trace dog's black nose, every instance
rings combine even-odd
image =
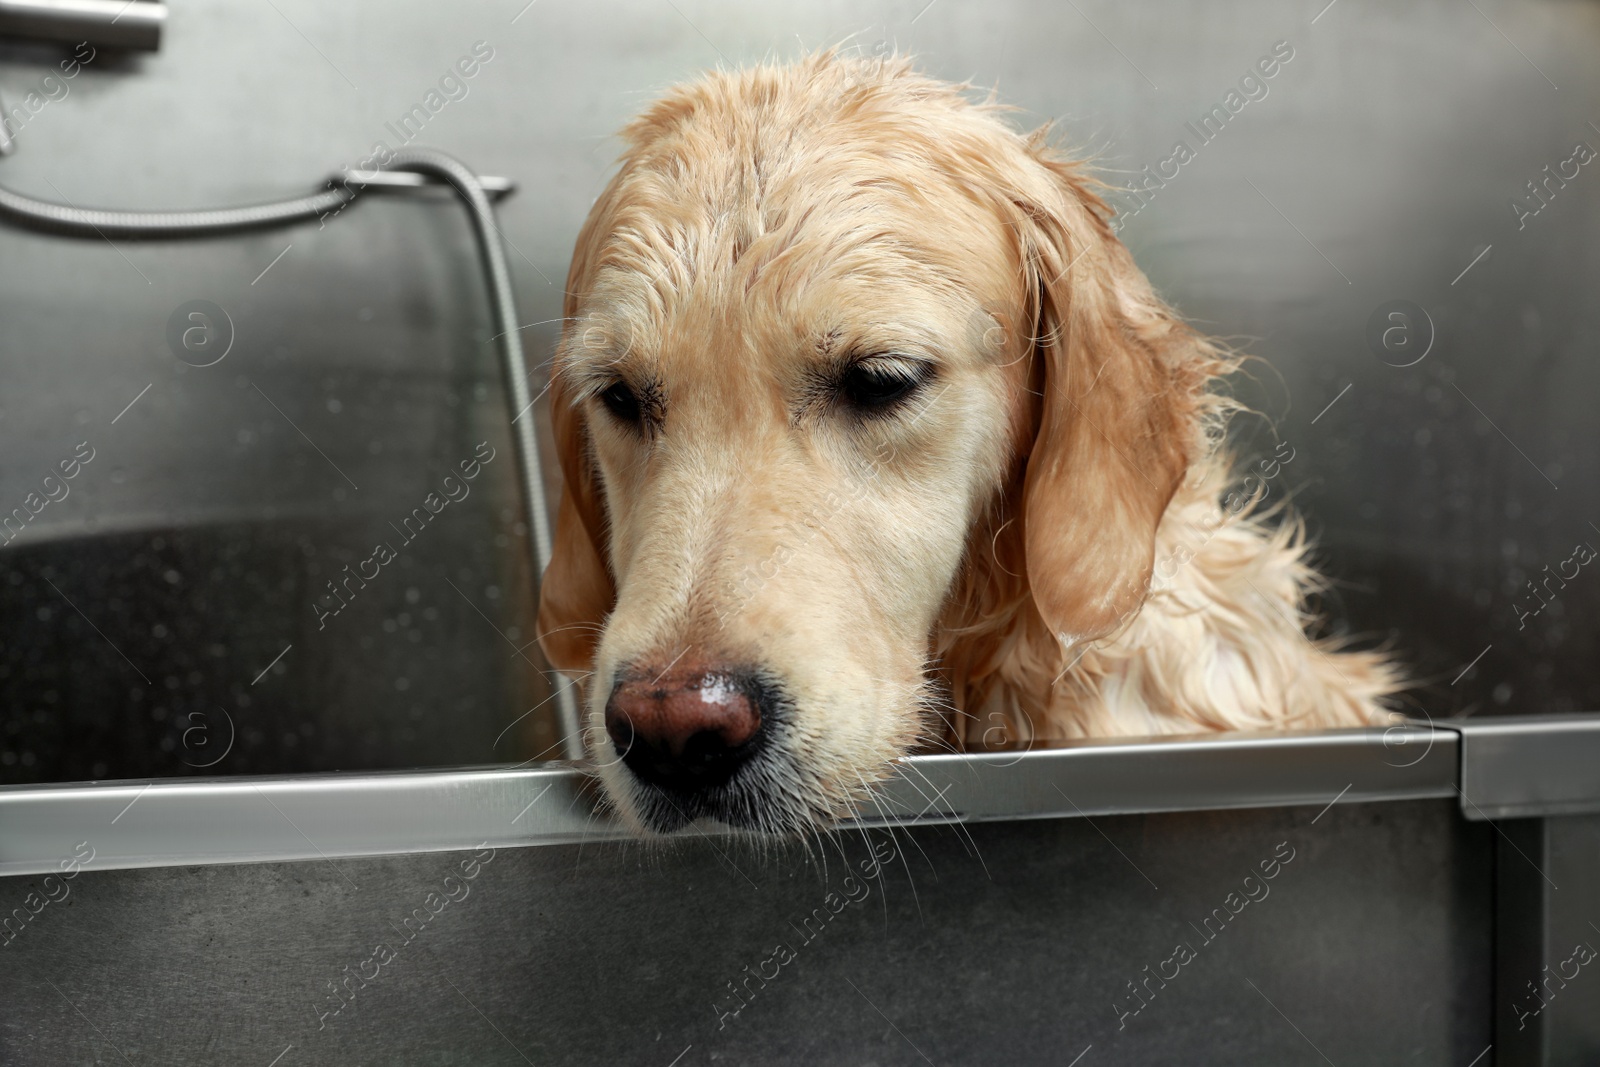
[[[702,790],[724,784],[758,747],[763,723],[761,686],[741,673],[711,666],[674,664],[658,675],[636,670],[615,683],[606,706],[605,723],[618,755],[642,781],[678,791]]]

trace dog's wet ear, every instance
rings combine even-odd
[[[539,641],[546,657],[557,670],[582,673],[592,669],[603,623],[615,603],[615,588],[604,559],[606,521],[598,479],[588,455],[581,411],[573,407],[558,378],[551,389],[552,424],[564,481],[555,524],[551,559],[541,583],[538,619]]]
[[[1027,461],[1021,509],[1027,575],[1036,607],[1052,633],[1067,646],[1111,633],[1136,612],[1146,596],[1152,571],[1157,526],[1204,440],[1207,382],[1229,366],[1216,348],[1182,322],[1158,297],[1115,234],[1104,206],[1077,167],[1039,153],[1034,158],[1049,176],[1045,185],[1028,184],[1037,197],[1017,197],[1024,277],[1034,328],[1035,387],[1042,392],[1037,430]]]
[[[552,430],[563,482],[553,535],[552,556],[541,583],[537,628],[544,655],[556,669],[571,673],[591,671],[605,620],[615,605],[616,591],[606,560],[607,520],[599,477],[590,454],[583,411],[573,405],[571,391],[559,370],[562,358],[558,353],[549,391]],[[620,172],[599,198],[580,231],[568,277],[563,306],[564,338],[572,338],[584,295],[590,290],[598,264],[599,245],[608,229],[620,179]]]

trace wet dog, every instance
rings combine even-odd
[[[931,743],[970,748],[1037,739],[1366,724],[1398,678],[1384,657],[1312,639],[1308,597],[1317,587],[1298,525],[1259,514],[1258,495],[1235,486],[1221,431],[1234,404],[1216,387],[1237,359],[1189,327],[1159,299],[1120,242],[1091,175],[956,86],[919,74],[905,57],[862,59],[827,51],[791,64],[717,73],[670,91],[625,129],[626,155],[579,233],[550,393],[564,486],[539,615],[542,646],[557,668],[585,676],[587,742],[611,802],[635,826],[665,832],[701,816],[766,833],[805,832],[847,814],[899,756]]]

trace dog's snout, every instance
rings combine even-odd
[[[703,666],[686,668],[676,666],[655,676],[644,672],[616,681],[606,706],[604,723],[617,753],[638,777],[647,782],[677,790],[699,790],[724,784],[756,749],[764,721],[760,687],[731,670]]]

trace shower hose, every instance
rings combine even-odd
[[[437,179],[451,187],[467,206],[487,280],[492,315],[498,336],[513,416],[512,432],[538,570],[542,576],[551,559],[551,532],[534,419],[528,415],[532,400],[510,275],[489,196],[477,174],[449,154],[430,149],[408,148],[396,151],[384,170],[417,173]],[[269,228],[320,218],[350,204],[358,195],[340,174],[329,180],[327,189],[298,198],[234,208],[156,212],[89,209],[37,200],[0,187],[0,217],[28,227],[76,237],[138,237],[170,239],[209,236]],[[582,758],[578,713],[572,686],[558,676],[553,679],[567,757]]]

